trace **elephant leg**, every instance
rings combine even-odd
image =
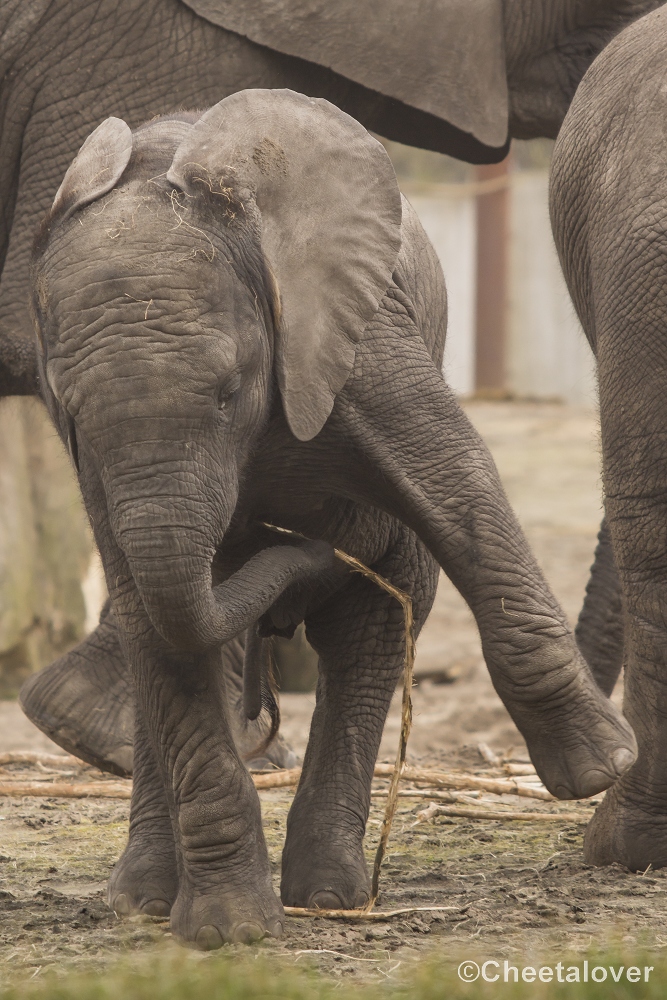
[[[135,789],[132,804],[138,823],[148,815],[147,834],[160,836],[159,843],[152,848],[152,858],[159,858],[143,881],[132,838],[129,845],[136,884],[129,906],[150,895],[169,904],[169,878],[165,876],[164,847],[167,838],[164,810],[166,798],[174,832],[179,886],[171,910],[171,930],[178,939],[204,949],[216,948],[229,941],[244,942],[282,933],[283,911],[272,887],[268,855],[262,829],[259,799],[250,776],[237,753],[227,715],[224,686],[221,678],[219,649],[197,654],[179,651],[165,643],[147,622],[134,623],[131,633],[122,633],[122,640],[133,669],[139,720],[152,753],[139,752],[135,759]],[[124,858],[110,892],[127,896],[129,876],[124,871]],[[162,782],[163,798],[159,793],[155,762]],[[160,874],[154,882],[156,866]]]
[[[130,668],[121,651],[116,622],[106,603],[98,627],[72,650],[27,680],[22,687],[19,698],[24,714],[42,731],[66,751],[103,770],[126,777],[133,772],[134,694]],[[255,757],[254,749],[262,744],[267,724],[264,715],[251,722],[246,720],[242,707],[242,679],[243,649],[240,640],[234,639],[222,648],[222,662],[232,726],[237,747],[248,767],[295,767],[297,757],[278,733],[259,758]]]
[[[589,666],[596,682],[605,695],[610,696],[620,673],[623,661],[624,626],[622,589],[615,562],[610,533],[605,519],[603,519],[598,536],[598,542],[583,604],[575,630],[577,645]]]
[[[369,899],[370,883],[363,852],[363,839],[369,810],[371,781],[388,708],[404,661],[404,623],[402,610],[397,601],[366,578],[355,575],[335,597],[306,619],[307,636],[319,656],[319,678],[316,702],[301,780],[287,820],[287,837],[283,853],[281,895],[286,905],[352,908],[364,905]],[[401,525],[393,548],[372,568],[413,597],[416,633],[420,629],[432,605],[437,584],[437,564],[411,531]]]
[[[667,261],[667,231],[645,244],[643,233],[633,252],[632,281],[627,280],[628,247],[619,248],[619,257],[604,261],[611,296],[595,304],[606,512],[622,588],[625,613],[624,711],[635,732],[638,745],[637,761],[608,792],[587,828],[584,844],[585,860],[599,866],[616,862],[636,871],[667,866],[667,549],[665,545],[667,518],[667,433],[664,320],[667,311],[667,296],[662,278]],[[646,288],[655,280],[655,294],[646,295]],[[657,217],[664,219],[663,204]]]
[[[338,398],[336,415],[351,452],[364,458],[358,465],[360,499],[382,507],[410,526],[425,543],[471,608],[479,629],[483,651],[493,684],[527,743],[533,764],[548,789],[559,798],[584,798],[609,787],[635,759],[635,739],[626,721],[596,684],[581,655],[562,609],[550,590],[510,506],[490,454],[432,362],[421,339],[400,335],[381,317],[368,328],[358,350],[355,371]],[[365,373],[379,371],[377,382]]]
[[[156,916],[169,916],[178,888],[177,857],[171,818],[164,782],[148,737],[144,720],[137,716],[134,743],[135,778],[133,783],[128,844],[111,875],[108,891],[109,906],[120,916],[131,916],[143,913]]]
[[[19,699],[23,711],[36,726],[66,751],[105,771],[124,776],[131,776],[133,767],[134,695],[130,670],[120,647],[115,620],[106,602],[98,627],[78,645],[53,663],[28,679],[22,686]]]

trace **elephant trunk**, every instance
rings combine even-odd
[[[136,501],[123,507],[123,512],[112,517],[115,537],[126,558],[138,592],[151,623],[166,641],[178,647],[193,650],[203,650],[226,641],[243,628],[234,629],[234,624],[212,588],[212,562],[217,545],[222,539],[232,514],[224,516],[218,507],[213,518],[209,505],[200,502],[201,509],[192,510],[192,504],[161,503],[158,497],[155,501]],[[157,508],[162,515],[156,519],[154,512]]]

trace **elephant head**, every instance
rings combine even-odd
[[[290,429],[304,441],[320,432],[351,369],[357,341],[390,282],[401,239],[401,200],[392,166],[382,146],[355,121],[330,104],[288,91],[254,91],[235,93],[205,113],[162,118],[132,133],[123,121],[110,117],[89,136],[64,178],[36,243],[33,265],[33,298],[45,398],[62,438],[67,441],[93,521],[104,521],[125,558],[150,620],[164,638],[205,645],[222,639],[216,632],[216,596],[211,587],[211,562],[234,513],[245,463],[271,411],[275,381]]]

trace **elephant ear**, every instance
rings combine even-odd
[[[100,124],[87,138],[67,171],[57,192],[51,210],[51,216],[69,217],[72,213],[99,198],[111,190],[120,179],[129,162],[132,151],[132,135],[129,126],[121,119],[110,117]]]
[[[297,438],[308,441],[321,430],[354,364],[355,347],[389,285],[401,244],[401,199],[394,171],[386,151],[360,124],[328,102],[284,90],[247,90],[229,96],[203,115],[176,152],[167,180],[192,195],[209,196],[229,189],[250,192],[260,213],[262,249],[278,286],[281,308],[277,325],[276,370],[288,424]]]
[[[402,103],[435,116],[471,136],[485,147],[504,147],[508,134],[508,99],[505,62],[502,0],[380,0],[272,0],[183,0],[197,15],[262,45],[323,66],[371,90]]]

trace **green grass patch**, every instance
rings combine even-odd
[[[370,970],[365,970],[364,981],[350,977],[327,977],[306,966],[296,965],[290,955],[272,956],[238,950],[201,956],[170,946],[148,956],[127,956],[101,970],[78,971],[68,975],[64,969],[30,981],[17,981],[0,989],[0,1000],[178,1000],[333,1000],[344,996],[345,1000],[489,1000],[499,998],[510,1000],[561,1000],[662,1000],[667,993],[667,960],[645,953],[610,953],[510,960],[518,968],[520,981],[523,968],[535,969],[535,981],[514,983],[511,971],[508,982],[503,982],[503,968],[487,967],[487,975],[501,974],[497,982],[463,982],[457,972],[457,962],[435,958],[425,961],[404,963],[404,972],[391,981],[368,978]],[[553,969],[554,982],[539,981],[539,969]],[[637,968],[640,981],[628,981],[627,969]],[[579,971],[580,981],[566,981],[568,974],[572,980],[575,967]],[[588,982],[584,982],[584,961],[588,962]],[[556,961],[562,962],[559,983]],[[590,980],[595,969],[599,983]],[[645,967],[652,967],[646,982]],[[619,979],[616,983],[609,967]],[[601,968],[607,972],[603,980]]]

